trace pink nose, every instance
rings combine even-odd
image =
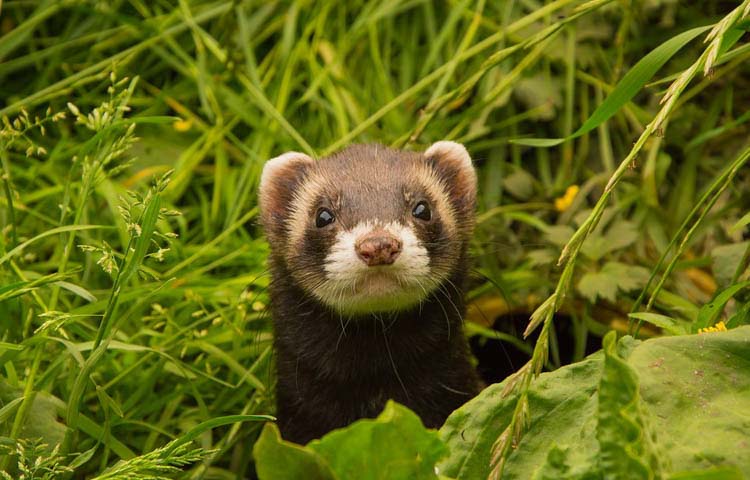
[[[401,252],[402,245],[401,241],[384,232],[374,232],[369,235],[359,240],[355,245],[355,250],[360,259],[369,266],[388,265],[392,264]]]

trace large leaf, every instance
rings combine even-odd
[[[434,466],[438,460],[447,454],[447,450],[435,431],[426,429],[417,415],[404,406],[389,400],[384,410],[377,418],[360,420],[345,428],[331,432],[319,440],[312,441],[305,447],[281,440],[275,425],[266,426],[253,451],[256,460],[258,475],[261,480],[306,479],[332,479],[385,480],[438,479]]]
[[[597,297],[601,297],[612,302],[616,301],[618,291],[626,292],[641,287],[646,284],[649,273],[644,267],[628,265],[618,262],[609,262],[598,272],[587,272],[581,278],[577,286],[580,293],[590,301],[595,302]]]
[[[616,332],[610,331],[603,340],[604,365],[598,391],[597,436],[600,451],[597,471],[601,472],[605,478],[638,479],[661,477],[659,457],[653,444],[653,435],[649,430],[647,416],[644,412],[644,407],[640,399],[639,380],[637,373],[616,351]]]
[[[674,471],[705,469],[713,466],[738,467],[746,477],[750,476],[750,381],[750,327],[742,327],[725,332],[661,338],[647,341],[633,350],[627,361],[639,374],[641,396],[646,406],[662,454],[666,455]]]
[[[283,479],[306,478],[312,480],[332,480],[336,478],[326,461],[320,456],[306,447],[282,440],[278,429],[274,423],[268,423],[264,427],[260,436],[253,448],[253,454],[256,460],[256,468],[258,476],[261,480],[266,479]]]
[[[617,221],[610,227],[604,235],[593,233],[587,238],[582,247],[581,252],[587,257],[593,260],[598,260],[609,253],[629,246],[636,242],[640,235],[638,228],[633,222],[625,221]]]
[[[581,362],[541,375],[534,383],[529,395],[529,404],[531,415],[531,425],[516,449],[511,453],[503,473],[503,479],[528,478],[537,466],[544,464],[549,450],[554,445],[564,446],[575,445],[569,452],[568,464],[590,463],[588,459],[596,449],[596,390],[602,367],[601,354],[596,354]],[[515,407],[516,396],[502,397],[501,393],[505,387],[505,382],[487,387],[480,395],[453,413],[440,430],[441,436],[448,445],[451,454],[439,464],[441,473],[460,479],[474,479],[487,478],[493,444],[508,424]]]
[[[740,473],[750,476],[750,421],[747,416],[750,402],[750,327],[742,327],[726,332],[658,338],[638,343],[627,336],[618,344],[619,352],[614,353],[614,343],[606,343],[606,356],[599,352],[578,363],[541,375],[532,385],[529,395],[531,426],[508,457],[502,478],[633,478],[634,471],[645,475],[675,472],[692,472],[674,478],[742,478]],[[505,383],[489,386],[476,398],[452,414],[440,432],[452,454],[438,465],[443,473],[460,479],[486,478],[489,472],[492,445],[509,422],[516,402],[516,396],[501,397]]]
[[[711,251],[712,269],[715,278],[717,282],[721,287],[725,287],[731,284],[737,269],[741,262],[745,253],[750,246],[750,240],[749,241],[718,246]]]
[[[65,434],[66,426],[59,421],[54,397],[45,392],[32,392],[33,398],[18,438],[31,439],[39,439],[50,449],[60,444]],[[7,435],[23,400],[23,391],[12,387],[0,380],[0,405],[2,413],[0,417],[0,435]]]

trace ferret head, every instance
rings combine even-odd
[[[324,304],[343,314],[362,314],[403,310],[415,306],[443,284],[457,268],[473,229],[476,194],[476,175],[469,155],[463,145],[441,140],[422,153],[395,150],[378,145],[354,145],[336,154],[316,161],[302,153],[288,152],[267,162],[262,173],[259,192],[262,222],[275,260],[283,263],[297,285]]]

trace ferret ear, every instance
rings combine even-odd
[[[314,160],[306,154],[295,152],[287,152],[266,162],[262,171],[259,188],[259,203],[262,221],[269,235],[274,235],[277,229],[282,225],[289,210],[294,196],[294,192],[304,178],[307,170]]]
[[[451,141],[439,141],[434,143],[424,152],[424,156],[444,181],[454,205],[463,213],[472,214],[476,206],[477,178],[471,158],[464,145]]]

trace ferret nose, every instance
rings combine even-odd
[[[379,234],[372,234],[361,239],[355,244],[355,250],[360,259],[369,266],[388,265],[392,264],[401,252],[402,244],[400,240],[390,235],[378,233]]]

